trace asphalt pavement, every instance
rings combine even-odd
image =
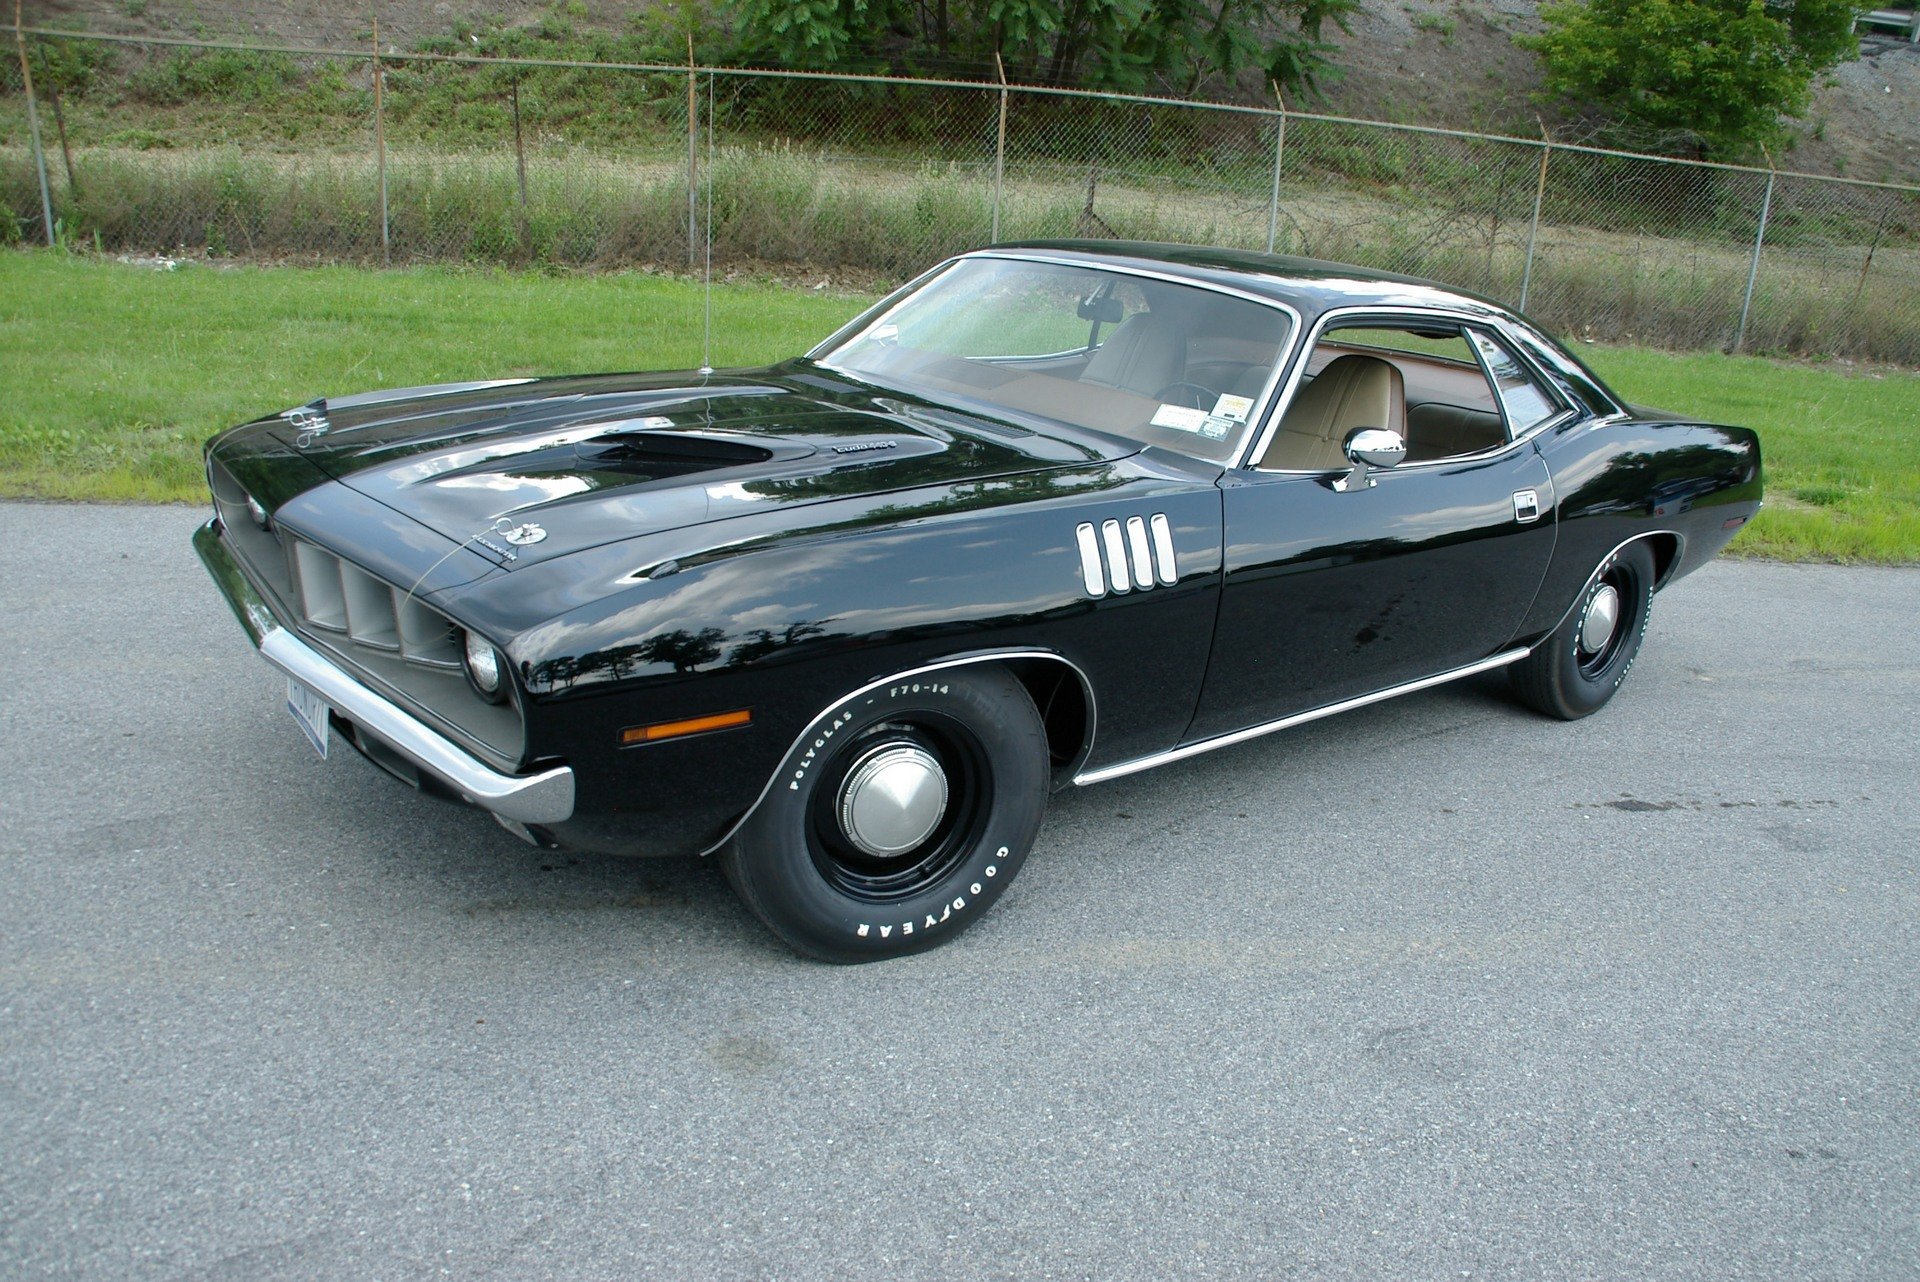
[[[1920,571],[1715,563],[1658,597],[1642,658],[1610,708],[1578,724],[1549,723],[1510,702],[1497,675],[1421,694],[1056,799],[1027,869],[994,911],[949,947],[881,966],[833,969],[791,957],[736,903],[711,862],[629,862],[537,852],[480,815],[416,797],[344,750],[320,762],[284,711],[285,686],[252,651],[187,546],[195,509],[0,504],[0,1277],[271,1278],[1902,1278],[1920,1275]]]

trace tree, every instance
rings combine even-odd
[[[676,673],[691,673],[700,666],[718,659],[721,653],[720,643],[726,635],[720,628],[708,627],[692,633],[684,629],[676,629],[650,637],[636,648],[636,657],[651,664],[670,665]]]
[[[114,61],[111,47],[82,40],[53,40],[39,39],[28,46],[35,90],[46,97],[52,109],[70,193],[78,188],[63,106],[63,99],[84,95],[104,71],[110,70]]]
[[[1542,55],[1549,95],[1599,113],[1609,126],[1690,137],[1697,153],[1741,159],[1784,135],[1784,119],[1805,113],[1815,77],[1858,51],[1851,29],[1855,6],[1844,0],[1562,0],[1541,6],[1548,32],[1516,41]]]
[[[1165,85],[1191,97],[1208,79],[1232,80],[1242,68],[1259,67],[1264,81],[1278,84],[1289,90],[1317,94],[1319,79],[1335,72],[1327,57],[1335,48],[1323,35],[1328,22],[1350,34],[1349,19],[1360,7],[1359,0],[1152,0],[1145,20],[1128,37],[1129,44]]]
[[[1329,22],[1344,31],[1360,0],[932,0],[730,0],[744,56],[791,67],[913,70],[926,59],[991,80],[1000,65],[1016,81],[1057,86],[1087,86],[1132,91],[1154,89],[1191,95],[1209,80],[1229,81],[1253,68],[1289,89],[1314,91],[1316,79],[1331,72],[1324,30]]]

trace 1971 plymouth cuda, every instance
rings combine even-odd
[[[1630,407],[1566,350],[1509,309],[1435,284],[1322,262],[1174,246],[1073,242],[1000,246],[942,263],[798,358],[763,370],[502,380],[327,398],[219,434],[205,451],[216,516],[194,536],[198,551],[263,656],[287,676],[291,712],[322,754],[341,739],[406,784],[485,809],[529,842],[630,855],[716,854],[745,903],[791,946],[816,958],[861,962],[948,941],[993,904],[1029,854],[1050,789],[1098,783],[1450,679],[1505,666],[1520,700],[1555,718],[1580,718],[1607,703],[1640,649],[1653,594],[1711,558],[1760,507],[1762,461],[1754,432]]]

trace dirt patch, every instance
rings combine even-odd
[[[1370,7],[1353,21],[1353,35],[1340,37],[1334,61],[1344,74],[1326,86],[1328,104],[1336,114],[1528,136],[1538,133],[1533,97],[1542,82],[1536,57],[1511,43],[1516,34],[1536,34],[1541,28],[1534,4],[1505,0],[1465,3],[1454,0],[1404,0],[1400,3]]]

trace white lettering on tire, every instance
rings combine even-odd
[[[918,924],[923,933],[948,922],[956,912],[964,912],[971,902],[967,895],[957,895],[944,905],[940,914],[926,913]],[[891,924],[878,927],[880,939],[888,939],[896,928],[905,936],[915,933],[916,922],[909,920],[895,925]],[[855,935],[860,938],[869,938],[874,928],[871,923],[862,922],[856,924]],[[969,883],[968,893],[976,898],[985,892],[981,881]],[[983,871],[984,877],[989,880],[997,876],[998,864],[989,864]],[[996,858],[1005,859],[1009,852],[1008,847],[1002,846],[996,851]]]

